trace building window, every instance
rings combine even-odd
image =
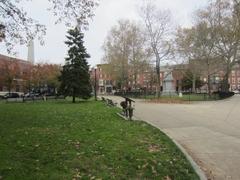
[[[232,76],[235,76],[235,71],[233,69],[232,74]]]
[[[236,83],[235,78],[232,78],[232,83],[235,84]]]

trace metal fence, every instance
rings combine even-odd
[[[153,99],[163,99],[167,100],[168,99],[173,100],[192,101],[205,101],[218,100],[226,98],[231,96],[235,94],[233,93],[229,93],[217,92],[213,93],[210,95],[206,93],[190,93],[192,92],[179,93],[167,92],[161,93],[160,97],[159,98],[156,92],[157,91],[120,91],[122,92],[117,92],[113,95],[127,97],[133,98],[150,100]]]
[[[1,97],[0,102],[5,102],[9,103],[14,102],[23,102],[21,103],[28,102],[44,101],[51,100],[56,100],[65,99],[65,97],[63,96],[47,96],[45,97],[41,96],[39,97],[27,97],[11,98],[4,99],[2,98]]]

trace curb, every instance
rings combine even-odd
[[[163,131],[158,127],[153,124],[146,121],[141,120],[144,122],[151,125],[152,126],[153,126],[161,131],[172,140],[175,145],[177,146],[187,159],[190,163],[197,175],[199,176],[200,180],[208,180],[207,176],[205,174],[198,164],[197,164],[184,148],[170,136],[165,132]]]
[[[132,120],[129,119],[120,113],[116,113],[117,115],[125,120],[132,121],[137,121],[136,117],[134,116],[133,115]]]
[[[208,179],[205,174],[200,167],[193,159],[183,147],[184,146],[182,146],[177,142],[169,136],[169,135],[164,132],[174,143],[182,152],[190,163],[197,174],[199,176],[200,180],[208,180]]]

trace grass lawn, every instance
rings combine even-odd
[[[218,100],[220,99],[218,95],[215,94],[210,97],[209,95],[205,94],[191,94],[189,95],[185,94],[187,95],[183,95],[182,100],[187,101],[211,101]]]
[[[211,101],[218,100],[220,99],[218,95],[213,95],[210,97],[206,94],[184,94],[182,98],[181,98],[178,96],[169,96],[171,95],[167,96],[166,95],[164,96],[160,96],[159,100],[167,100],[172,101],[170,100],[181,101]],[[154,100],[158,99],[157,97],[153,95],[148,95],[150,96],[144,96],[138,97],[141,99]]]
[[[67,101],[51,101],[53,102],[21,103],[0,103],[0,179],[75,179],[164,179],[168,180],[173,179],[191,180],[195,179],[199,179],[188,162],[183,155],[168,137],[155,128],[142,122],[132,122],[123,120],[116,115],[118,109],[105,106],[103,103],[91,101],[73,104]]]

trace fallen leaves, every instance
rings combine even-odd
[[[152,144],[148,147],[148,151],[151,153],[161,152],[160,151],[160,147],[157,145]]]

